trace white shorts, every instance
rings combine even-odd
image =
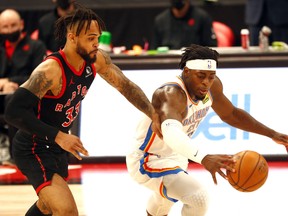
[[[157,190],[161,187],[162,181],[164,176],[172,174],[176,174],[180,172],[186,171],[188,166],[188,160],[182,161],[177,159],[179,157],[160,157],[156,155],[151,155],[147,156],[144,152],[140,151],[135,151],[127,155],[126,159],[126,163],[128,171],[131,177],[137,182],[153,190]]]
[[[167,215],[169,212],[173,204],[179,200],[184,204],[188,204],[188,206],[191,201],[186,201],[200,192],[202,196],[202,191],[206,191],[205,190],[202,185],[195,179],[191,176],[184,172],[187,169],[180,169],[170,173],[161,171],[167,169],[167,164],[171,164],[175,165],[175,160],[171,162],[171,158],[155,158],[149,161],[149,168],[146,169],[152,173],[145,173],[141,167],[143,164],[144,153],[140,151],[136,152],[127,155],[126,160],[127,168],[130,175],[135,181],[144,186],[150,189],[154,192],[150,198],[147,205],[147,210],[150,214],[155,215]],[[185,168],[182,165],[181,168]]]

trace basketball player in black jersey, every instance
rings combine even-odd
[[[139,87],[127,78],[116,65],[112,63],[110,57],[103,51],[98,48],[98,40],[104,25],[103,21],[91,10],[78,5],[76,10],[72,14],[62,17],[57,21],[55,34],[61,41],[64,37],[67,40],[63,49],[49,56],[35,69],[30,77],[15,93],[6,110],[5,117],[8,123],[20,129],[13,140],[13,152],[16,165],[32,184],[39,198],[37,202],[27,211],[26,216],[52,215],[73,216],[78,215],[76,203],[66,181],[68,174],[68,152],[72,154],[81,161],[81,154],[88,156],[87,151],[78,137],[68,133],[74,121],[79,113],[80,103],[84,98],[97,73],[112,86],[118,90],[121,94],[137,108],[151,118],[155,123],[155,131],[160,134],[160,123],[157,114],[148,99]]]

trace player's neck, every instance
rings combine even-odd
[[[76,53],[75,52],[75,51],[70,49],[66,47],[65,48],[64,46],[63,51],[65,55],[66,59],[70,65],[74,67],[77,71],[81,70],[83,67],[84,61],[82,57]]]

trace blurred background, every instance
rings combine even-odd
[[[135,43],[143,46],[145,41],[151,41],[152,37],[153,25],[154,18],[162,11],[170,6],[170,0],[79,0],[78,2],[83,4],[91,8],[105,21],[107,29],[112,35],[112,46],[125,46],[130,50]],[[246,0],[209,0],[191,0],[191,3],[198,6],[208,12],[214,21],[223,22],[231,28],[235,35],[235,46],[240,45],[240,30],[246,27],[244,20],[245,6]],[[24,1],[20,0],[0,0],[0,11],[7,8],[13,8],[19,11],[25,21],[25,27],[28,33],[32,33],[37,27],[39,18],[52,10],[55,5],[50,2],[53,0],[28,0]]]

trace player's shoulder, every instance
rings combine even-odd
[[[221,92],[223,92],[223,85],[219,77],[217,76],[216,76],[214,81],[210,89],[211,93],[213,94],[211,95]]]
[[[44,59],[41,64],[39,64],[37,68],[43,71],[44,72],[57,71],[61,71],[61,67],[60,63],[61,64],[56,58],[49,57],[45,59]]]
[[[155,90],[154,94],[163,97],[177,97],[181,95],[185,94],[185,92],[181,86],[176,82],[168,82],[166,83],[165,83]]]
[[[99,48],[97,54],[96,62],[94,63],[96,66],[96,68],[100,68],[105,67],[108,65],[112,64],[112,62],[111,58],[109,54],[103,50]]]

